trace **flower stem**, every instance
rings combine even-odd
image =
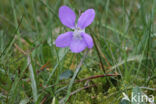
[[[75,71],[73,76],[69,84],[67,93],[64,103],[67,101],[70,96],[71,91],[72,87],[72,86],[77,75],[85,59],[87,55],[89,50],[88,50],[84,53],[83,57],[82,57],[80,62],[76,69],[76,71]]]

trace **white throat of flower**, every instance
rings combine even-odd
[[[82,39],[81,35],[82,31],[84,34],[85,30],[86,29],[81,29],[77,27],[74,29],[73,35],[74,39],[78,39],[81,40]]]

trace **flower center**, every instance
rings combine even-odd
[[[82,38],[81,33],[86,31],[84,30],[86,29],[81,29],[77,27],[77,28],[74,29],[74,31],[73,35],[74,39],[80,39],[81,41]]]

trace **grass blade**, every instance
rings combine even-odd
[[[36,102],[38,98],[37,91],[37,87],[34,73],[33,68],[31,63],[31,59],[29,55],[27,58],[27,61],[29,68],[30,75],[31,83],[32,90],[34,102]]]

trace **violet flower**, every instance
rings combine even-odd
[[[63,24],[69,28],[73,29],[75,31],[71,31],[64,33],[57,37],[56,41],[55,42],[56,46],[59,47],[63,48],[65,47],[69,47],[70,49],[73,53],[78,53],[82,51],[86,48],[92,48],[93,46],[93,40],[91,36],[86,33],[85,32],[85,28],[90,25],[93,21],[95,16],[95,12],[94,9],[89,9],[82,13],[78,19],[78,21],[76,25],[75,23],[76,19],[76,15],[75,15],[74,11],[67,6],[61,6],[59,10],[59,17],[62,23]]]

